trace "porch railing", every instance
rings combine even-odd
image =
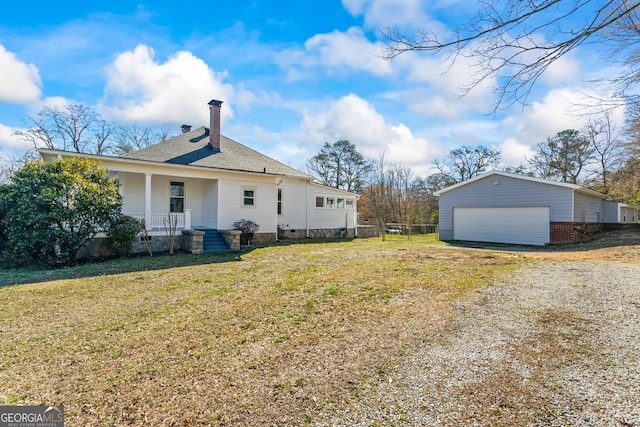
[[[144,221],[148,230],[157,229],[167,229],[170,225],[169,221],[176,221],[176,229],[191,229],[191,213],[189,209],[182,213],[165,213],[161,214],[157,213],[151,213],[148,222],[145,214],[133,213],[135,214],[128,213],[127,215],[131,216],[141,221]]]

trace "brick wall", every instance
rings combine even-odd
[[[562,222],[561,222],[550,222],[550,240],[552,244],[558,244],[577,243],[591,240],[593,233],[599,232],[601,228],[601,225],[597,223]]]

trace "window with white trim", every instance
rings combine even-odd
[[[277,213],[278,215],[282,215],[282,189],[279,188],[277,191]]]
[[[315,207],[318,208],[334,209],[349,210],[355,210],[355,200],[352,198],[348,198],[328,196],[316,196],[315,201]]]
[[[244,188],[243,191],[243,205],[246,206],[255,206],[255,189],[249,188]]]
[[[184,182],[170,182],[170,213],[184,213]]]

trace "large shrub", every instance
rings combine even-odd
[[[106,242],[109,247],[113,249],[116,254],[120,256],[130,256],[136,237],[143,229],[143,223],[134,217],[121,214],[111,220],[107,234]]]
[[[4,230],[3,257],[15,266],[36,264],[53,265],[62,263],[75,264],[78,250],[100,231],[107,229],[111,219],[116,217],[120,212],[122,204],[116,182],[108,176],[108,172],[95,161],[79,158],[68,158],[49,163],[41,161],[33,161],[26,164],[0,192],[2,210],[4,214],[0,219],[0,225]]]

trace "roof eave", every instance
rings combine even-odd
[[[185,165],[177,163],[170,163],[159,161],[135,159],[112,156],[99,155],[84,153],[79,153],[60,150],[42,148],[38,150],[42,158],[42,153],[47,153],[53,155],[62,155],[68,157],[81,157],[101,161],[105,159],[116,162],[121,162],[126,164],[149,165],[147,164],[160,165],[169,165],[172,167],[188,169],[209,170],[242,173],[260,176],[292,177],[304,179],[311,178],[303,175],[290,175],[279,173],[253,171],[238,169],[224,168],[193,165]]]
[[[446,188],[433,193],[434,195],[438,197],[442,194],[472,183],[487,177],[494,175],[509,177],[537,183],[541,184],[550,185],[567,188],[586,194],[606,199],[606,195],[597,192],[593,190],[587,189],[575,184],[554,181],[523,175],[500,171],[490,171],[483,174],[462,182],[458,183]]]

